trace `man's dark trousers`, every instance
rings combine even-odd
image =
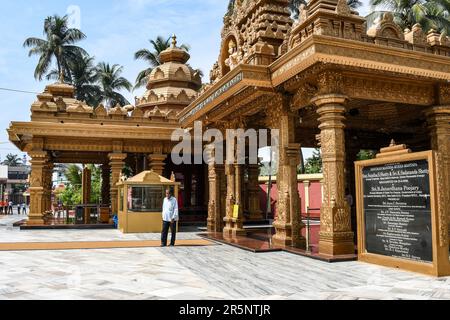
[[[167,246],[168,235],[169,229],[170,227],[171,233],[171,246],[175,246],[176,237],[177,227],[177,223],[175,220],[173,223],[169,222],[163,221],[163,228],[161,242],[162,246]]]

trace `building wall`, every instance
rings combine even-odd
[[[310,207],[310,218],[320,220],[320,210],[322,203],[322,185],[323,175],[318,174],[316,175],[298,175],[298,188],[301,199],[301,214],[304,219],[307,215],[307,207]],[[267,210],[268,183],[269,178],[267,177],[259,177],[261,191],[260,198],[261,208],[265,214]],[[278,198],[278,192],[276,182],[276,177],[272,178],[271,199],[271,207],[272,217],[276,217],[276,205]],[[309,187],[306,186],[305,182],[309,182]]]

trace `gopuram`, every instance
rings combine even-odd
[[[169,156],[174,143],[170,141],[171,132],[178,128],[191,129],[196,121],[201,121],[205,128],[228,129],[280,129],[280,156],[277,180],[278,198],[273,243],[279,246],[303,248],[306,244],[301,232],[304,225],[300,217],[300,199],[297,186],[297,168],[300,163],[300,148],[321,148],[323,160],[323,202],[321,210],[319,254],[335,257],[356,254],[350,207],[345,200],[346,187],[355,194],[355,162],[360,149],[380,150],[394,140],[416,152],[431,150],[435,153],[440,246],[448,248],[450,211],[450,38],[433,30],[425,31],[417,24],[410,30],[401,30],[390,13],[386,13],[372,25],[367,25],[366,20],[350,9],[345,0],[311,0],[307,7],[302,5],[298,21],[293,20],[288,9],[288,0],[237,0],[232,12],[225,16],[219,59],[211,72],[211,83],[200,91],[201,81],[198,75],[186,65],[190,55],[174,46],[160,56],[164,64],[150,74],[147,93],[136,101],[136,106],[118,107],[106,110],[102,105],[94,109],[73,98],[73,87],[63,84],[49,85],[32,106],[31,122],[23,123],[14,122],[9,129],[10,140],[32,158],[30,222],[40,223],[43,214],[49,207],[52,168],[54,163],[92,163],[102,165],[106,182],[104,192],[105,204],[110,204],[113,212],[117,210],[117,183],[125,162],[138,173],[150,168],[167,177],[173,172],[184,178],[185,193],[190,192],[194,180],[198,183],[196,196],[184,195],[190,200],[196,198],[196,204],[208,207],[208,232],[223,233],[224,237],[245,236],[244,221],[263,219],[258,202],[258,165],[236,164],[219,165],[213,162],[202,166],[174,166]]]
[[[402,30],[394,23],[392,14],[386,13],[372,25],[367,25],[365,19],[349,8],[345,0],[310,0],[308,7],[301,6],[299,21],[291,21],[287,0],[236,1],[234,11],[225,18],[220,56],[211,73],[212,84],[180,115],[181,126],[190,128],[194,121],[202,121],[204,126],[225,129],[254,129],[267,128],[280,130],[280,158],[277,181],[279,193],[273,242],[282,246],[304,246],[305,240],[299,231],[305,226],[299,218],[299,196],[295,179],[301,147],[321,147],[323,161],[324,185],[320,232],[319,253],[326,255],[337,256],[355,253],[354,233],[351,228],[351,213],[345,198],[346,187],[355,191],[354,162],[359,151],[363,149],[381,150],[392,140],[408,145],[414,152],[432,150],[436,153],[439,212],[441,224],[439,228],[440,245],[448,248],[450,148],[450,39],[432,30],[426,32],[417,24],[410,30]],[[233,205],[242,202],[242,181],[245,169],[240,165],[209,166],[210,192],[209,228],[219,230],[225,220],[224,235],[242,234],[242,211],[237,218],[233,216]],[[227,184],[226,201],[221,186],[222,180]]]

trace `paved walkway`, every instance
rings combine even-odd
[[[193,300],[202,299],[236,299],[240,300],[293,299],[450,299],[450,278],[437,279],[412,273],[355,262],[329,264],[286,253],[275,253],[255,254],[225,245],[208,247],[193,247],[87,250],[53,251],[0,252],[0,299],[183,299]],[[10,226],[16,217],[0,218],[0,242],[13,242],[28,241],[51,242],[60,240],[88,241],[95,239],[105,241],[147,239],[158,238],[160,235],[122,235],[117,230],[37,231],[18,231]],[[180,234],[180,238],[195,239],[196,234]]]

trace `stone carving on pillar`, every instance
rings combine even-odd
[[[318,106],[318,110],[321,134],[321,146],[323,162],[324,185],[323,186],[323,201],[321,213],[321,226],[319,248],[320,253],[328,255],[354,254],[355,250],[354,241],[354,235],[351,229],[351,213],[349,205],[345,200],[345,133],[344,114],[346,110],[345,105],[347,101],[347,97],[339,94],[327,94],[313,98],[313,103]],[[335,84],[329,85],[329,82],[324,82],[324,87],[323,92],[330,88],[336,88]]]
[[[159,175],[162,176],[164,172],[165,165],[165,161],[167,157],[167,155],[163,154],[152,154],[148,156],[150,170],[152,170]]]
[[[208,217],[208,232],[223,232],[223,220],[224,218],[222,214],[221,187],[223,176],[223,165],[219,165],[215,163],[214,158],[214,152],[213,148],[207,148],[209,162],[208,165],[209,189]]]
[[[45,173],[46,169],[45,167],[49,158],[47,152],[43,151],[32,151],[28,153],[31,158],[30,196],[30,208],[28,224],[43,224],[43,216],[46,210],[45,205],[43,200],[45,191]]]
[[[301,230],[304,226],[301,220],[300,197],[298,190],[297,172],[297,168],[300,163],[300,144],[295,144],[295,114],[290,112],[291,96],[279,94],[277,98],[273,100],[274,105],[271,106],[271,110],[268,116],[272,118],[270,121],[271,128],[276,128],[280,130],[279,143],[279,165],[277,179],[278,194],[277,213],[277,220],[273,223],[277,233],[273,237],[274,244],[282,246],[291,246],[304,248],[306,244],[305,238],[301,236]]]
[[[110,162],[111,172],[110,189],[111,207],[113,215],[118,213],[118,189],[117,185],[120,181],[121,176],[127,154],[119,153],[112,153],[108,155]]]
[[[425,112],[428,119],[429,133],[430,131],[432,149],[435,153],[436,161],[437,197],[438,213],[440,217],[439,221],[448,221],[448,223],[439,225],[439,236],[440,246],[448,245],[447,241],[449,233],[450,215],[450,195],[449,197],[450,184],[450,105],[448,106],[439,106],[431,108]]]

